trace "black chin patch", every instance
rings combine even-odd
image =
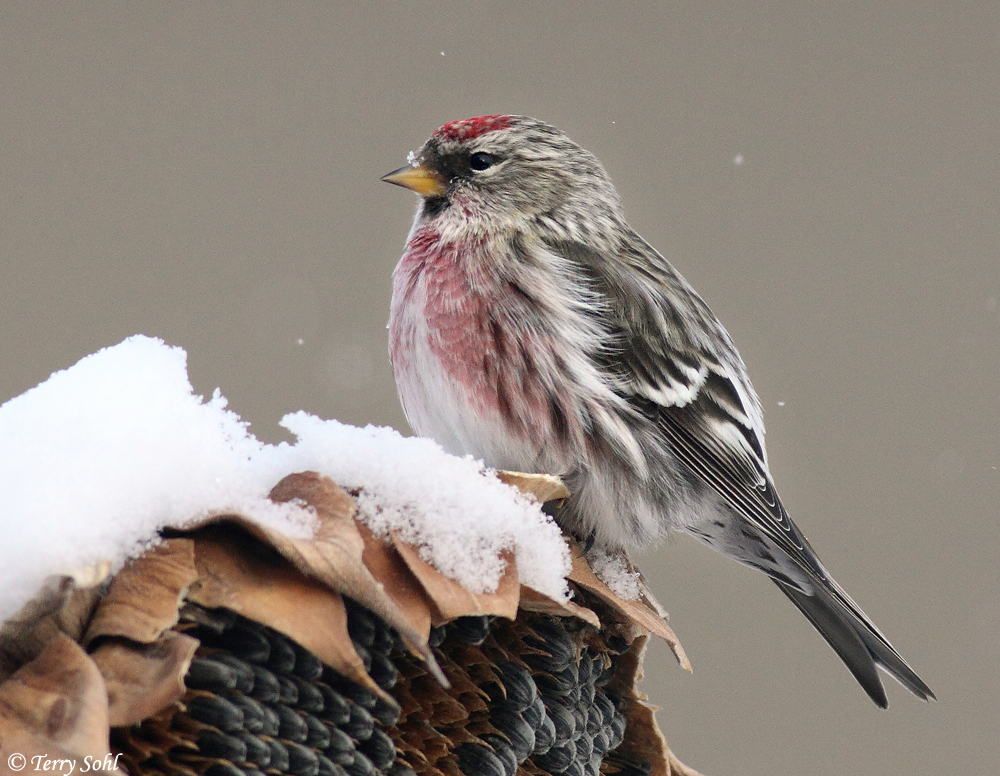
[[[424,210],[427,215],[433,217],[438,215],[448,208],[450,204],[446,197],[430,197],[425,200],[424,206]]]

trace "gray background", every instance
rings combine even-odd
[[[772,469],[791,512],[835,574],[940,696],[927,706],[893,684],[889,712],[876,709],[798,612],[768,582],[685,539],[672,542],[640,559],[696,666],[685,675],[660,646],[650,650],[645,684],[679,758],[708,774],[999,773],[998,578],[1000,243],[997,184],[1000,14],[994,1],[973,2],[624,4],[48,3],[0,3],[0,399],[14,396],[98,348],[140,331],[186,348],[196,390],[220,388],[261,439],[283,439],[276,420],[296,408],[354,423],[404,424],[389,368],[384,334],[390,279],[415,207],[413,195],[377,182],[444,121],[495,112],[530,113],[560,126],[604,161],[623,196],[631,223],[681,269],[734,334],[765,406]]]

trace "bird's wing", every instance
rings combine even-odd
[[[883,708],[888,702],[872,662],[879,664],[920,698],[935,697],[859,607],[829,575],[780,502],[767,469],[760,406],[732,340],[702,300],[665,259],[637,236],[614,262],[577,242],[552,242],[548,248],[573,264],[604,303],[601,313],[612,318],[607,331],[609,347],[597,357],[624,399],[654,422],[669,441],[671,450],[693,475],[714,491],[744,523],[735,527],[749,539],[743,546],[725,549],[739,559],[769,574],[839,655],[872,699]],[[769,565],[755,562],[752,552],[762,550],[760,538],[767,537],[815,584],[805,590],[792,574],[783,573],[781,561]]]
[[[735,347],[720,323],[690,285],[650,246],[637,237],[612,263],[605,256],[578,242],[564,241],[548,243],[548,249],[572,263],[592,287],[592,291],[603,301],[609,346],[596,357],[618,391],[631,405],[657,423],[677,456],[699,480],[715,491],[730,508],[812,574],[822,573],[778,498],[767,468],[760,406]]]

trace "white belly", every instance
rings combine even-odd
[[[458,455],[472,455],[494,468],[524,471],[550,471],[552,462],[545,454],[547,429],[538,429],[528,438],[511,434],[497,412],[470,396],[464,386],[450,375],[435,353],[430,343],[431,333],[427,324],[423,288],[415,290],[402,308],[395,311],[390,322],[390,338],[397,346],[393,355],[393,366],[401,401],[409,423],[418,435],[435,439],[446,451]]]

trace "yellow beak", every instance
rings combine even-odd
[[[410,189],[426,198],[438,196],[443,196],[446,192],[446,182],[440,174],[421,165],[406,165],[382,177],[381,180]]]

